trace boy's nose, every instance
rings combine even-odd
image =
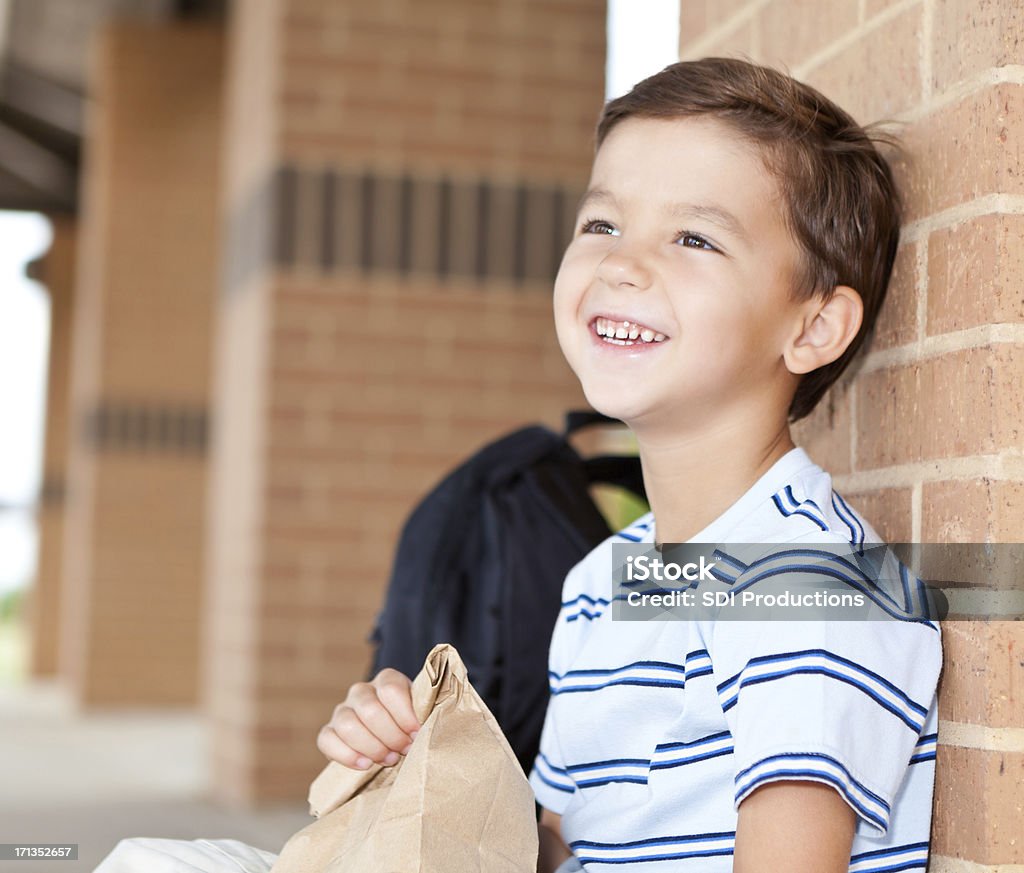
[[[597,277],[612,289],[633,287],[643,289],[650,286],[652,279],[651,271],[646,265],[644,260],[639,253],[624,247],[617,247],[605,255],[598,266],[597,271]]]

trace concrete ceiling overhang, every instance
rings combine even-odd
[[[83,129],[83,95],[75,89],[49,80],[9,59],[0,70],[0,208],[36,210],[50,212],[74,212],[77,207],[78,177]]]
[[[0,172],[0,208],[70,214],[77,211],[85,106],[88,97],[87,58],[95,30],[110,18],[133,18],[154,21],[201,17],[222,17],[227,12],[227,0],[0,0],[0,36]]]

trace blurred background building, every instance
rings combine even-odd
[[[7,744],[8,764],[23,763],[1,799],[11,839],[55,839],[70,838],[46,827],[53,793],[84,811],[97,796],[120,810],[87,849],[97,858],[143,825],[128,810],[142,770],[180,794],[201,786],[200,815],[179,826],[163,806],[152,807],[148,836],[239,836],[272,849],[299,824],[306,788],[322,765],[315,731],[370,661],[367,641],[404,516],[440,475],[484,442],[531,420],[557,424],[584,400],[559,352],[550,320],[550,287],[590,165],[593,127],[605,96],[609,40],[644,19],[656,0],[401,0],[0,0],[0,209],[46,215],[53,239],[27,272],[47,289],[50,318],[44,441],[38,499],[39,562],[26,599],[5,611],[20,624],[27,682],[0,713],[24,747]],[[982,15],[960,0],[718,0],[685,0],[671,7],[667,58],[645,34],[641,62],[610,88],[615,94],[674,58],[735,53],[790,69],[866,121],[897,118],[911,155],[898,168],[908,199],[907,225],[889,300],[872,350],[799,430],[799,439],[891,541],[1012,541],[1024,527],[1020,392],[1024,311],[1020,239],[1021,17],[1015,0],[993,0]],[[933,870],[977,872],[1024,861],[1019,819],[1024,750],[1020,623],[973,620],[949,625],[944,685]],[[29,748],[61,719],[94,746]],[[276,819],[216,817],[277,801],[291,805]],[[32,688],[51,696],[25,717]],[[4,431],[20,426],[2,411]]]

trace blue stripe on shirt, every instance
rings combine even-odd
[[[785,517],[789,517],[793,515],[800,515],[805,517],[812,521],[823,531],[829,531],[829,528],[825,522],[808,510],[801,508],[801,504],[796,501],[792,494],[791,490],[788,485],[785,490],[789,498],[792,502],[795,508],[791,509],[787,509],[783,504],[782,500],[779,495],[781,492],[772,495],[773,502],[780,513]]]
[[[762,570],[749,578],[742,576],[740,584],[735,587],[734,591],[741,591],[763,579],[784,573],[803,572],[835,578],[866,594],[892,617],[904,620],[923,620],[910,614],[910,610],[901,610],[895,599],[886,591],[878,586],[877,581],[866,574],[858,567],[841,556],[827,550],[807,549],[790,549],[775,552],[750,564],[751,570],[782,559],[799,558],[819,558],[826,562],[837,564],[843,569],[839,570],[822,563],[793,563],[778,567]],[[885,604],[878,601],[876,594],[885,597],[895,609],[891,609]]]
[[[900,871],[915,869],[925,869],[930,845],[927,840],[888,848],[859,853],[851,856],[849,868],[852,873],[893,873]]]
[[[837,493],[833,491],[831,499],[835,512],[849,529],[851,534],[851,543],[860,555],[863,555],[865,535],[863,526],[843,498]]]
[[[927,709],[913,700],[893,683],[878,674],[847,659],[822,649],[809,649],[752,658],[743,669],[717,686],[723,711],[727,711],[737,704],[740,690],[744,687],[796,675],[821,675],[839,680],[860,690],[885,709],[898,717],[909,727],[919,732],[927,715]],[[794,666],[758,676],[745,676],[752,666],[764,664],[782,664],[788,661],[794,662]],[[873,680],[890,692],[903,707],[881,696],[863,680],[857,677]],[[815,658],[822,658],[835,664],[838,669],[800,662]],[[918,715],[920,719],[915,719],[907,710]],[[736,685],[735,693],[731,692]]]
[[[678,664],[659,661],[637,661],[620,667],[574,670],[561,675],[553,671],[549,671],[549,684],[552,695],[596,691],[615,686],[645,686],[681,688],[685,687],[685,667]],[[593,678],[607,677],[608,681],[591,683],[583,685],[566,685],[566,681],[584,677]],[[653,673],[657,675],[635,675],[642,672]]]
[[[820,753],[781,753],[763,758],[736,774],[735,780],[737,801],[746,796],[758,786],[772,780],[804,777],[827,781],[838,789],[850,804],[866,819],[878,825],[881,830],[886,830],[890,813],[889,804],[881,797],[853,778],[844,765],[833,757]],[[867,806],[860,795],[875,803],[883,812],[879,812]],[[767,767],[746,781],[743,780],[752,772]],[[833,767],[840,775],[831,771]]]
[[[660,837],[624,842],[598,842],[586,840],[573,840],[569,845],[581,864],[615,864],[636,863],[728,855],[734,853],[735,831],[711,833]]]

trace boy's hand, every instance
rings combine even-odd
[[[539,849],[537,869],[537,873],[553,873],[572,853],[561,837],[561,816],[552,812],[546,808],[542,808],[542,813],[538,825],[538,835]]]
[[[409,749],[413,739],[421,726],[413,710],[410,679],[396,669],[384,668],[369,682],[357,682],[349,690],[344,701],[336,706],[330,721],[320,729],[317,739],[318,749],[329,759],[351,768],[365,770],[374,762],[386,766],[394,765]]]

